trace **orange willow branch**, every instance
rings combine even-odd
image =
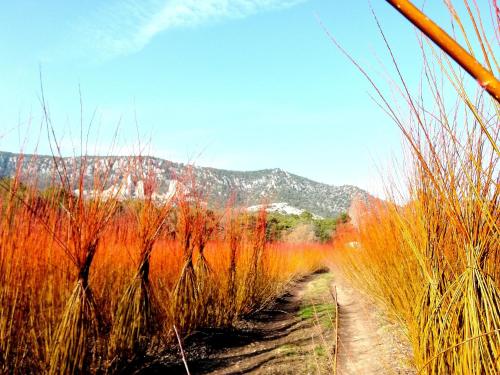
[[[486,69],[472,56],[441,28],[417,8],[409,0],[385,0],[391,5],[414,25],[419,29],[445,52],[473,77],[477,80],[480,85],[485,89],[500,103],[500,82],[491,72]]]

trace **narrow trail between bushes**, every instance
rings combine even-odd
[[[239,321],[235,328],[229,329],[214,328],[201,330],[184,339],[183,348],[191,375],[270,374],[335,374],[335,361],[338,375],[405,374],[417,374],[410,363],[411,351],[398,325],[389,321],[378,306],[371,303],[368,297],[356,289],[336,271],[315,273],[292,283],[284,294],[265,309]],[[143,374],[186,374],[185,367],[178,348],[138,373]],[[336,341],[338,346],[337,358],[335,359],[335,347]]]
[[[334,283],[337,293],[339,327],[338,338],[338,351],[337,374],[342,375],[356,375],[361,374],[365,375],[378,374],[417,374],[410,361],[411,355],[411,349],[400,328],[397,324],[390,322],[379,307],[370,302],[369,298],[351,285],[339,272],[335,272]]]

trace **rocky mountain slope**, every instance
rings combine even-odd
[[[334,186],[317,182],[292,174],[280,169],[269,169],[247,172],[226,170],[204,167],[193,167],[153,157],[143,157],[139,159],[127,156],[118,156],[106,157],[88,156],[86,163],[85,174],[87,182],[92,183],[92,177],[97,173],[109,172],[109,189],[118,184],[125,187],[122,192],[130,197],[139,196],[137,190],[141,183],[127,172],[137,170],[137,165],[146,166],[157,177],[159,194],[167,194],[172,188],[172,183],[177,180],[183,180],[190,169],[195,179],[197,186],[201,186],[208,202],[215,204],[225,204],[230,197],[234,197],[235,204],[246,207],[258,205],[262,203],[280,203],[324,217],[333,217],[348,210],[352,200],[356,195],[366,199],[368,193],[360,188],[350,185]],[[36,175],[38,185],[43,188],[58,181],[54,160],[51,156],[22,155],[0,151],[0,177],[14,176],[20,161],[22,161],[22,175],[25,180]],[[60,171],[65,164],[68,171],[74,171],[76,166],[80,165],[81,158],[70,158],[56,159]],[[87,190],[92,186],[86,186]]]

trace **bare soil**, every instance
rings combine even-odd
[[[399,325],[389,320],[380,307],[371,302],[369,298],[351,285],[339,272],[335,272],[334,282],[336,286],[337,292],[339,322],[338,353],[338,363],[337,370],[339,375],[356,375],[361,374],[365,375],[378,374],[417,374],[411,362],[412,353],[409,345]]]

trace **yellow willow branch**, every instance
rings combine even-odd
[[[385,0],[391,5],[414,25],[419,29],[474,78],[491,95],[500,103],[500,81],[489,71],[485,68],[472,56],[441,28],[416,7],[409,0]]]
[[[471,337],[445,349],[441,351],[436,355],[426,362],[422,368],[418,371],[418,375],[422,374],[425,369],[436,359],[440,356],[447,352],[460,346],[468,342],[490,335],[494,333],[500,332],[500,329],[496,329],[482,334]]]

